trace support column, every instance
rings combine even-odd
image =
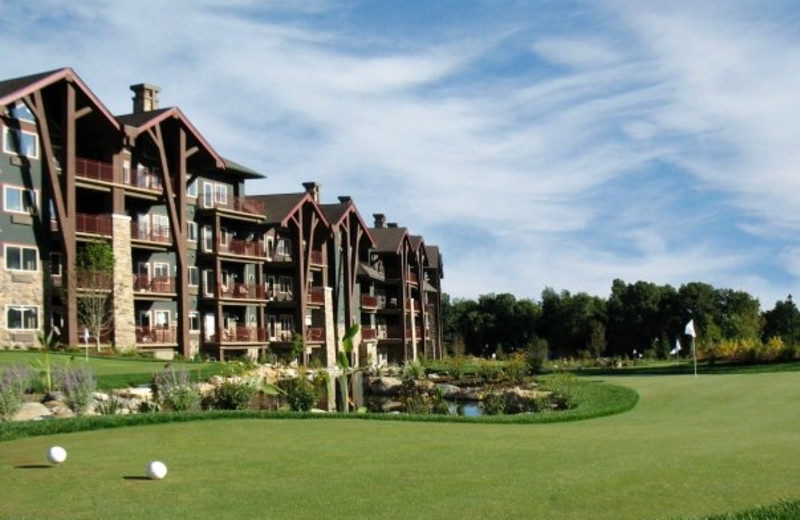
[[[113,280],[113,312],[114,334],[113,340],[115,347],[121,350],[133,350],[136,346],[134,300],[133,295],[133,276],[131,238],[131,217],[113,213],[112,218],[113,233],[112,238],[112,245],[114,257]]]

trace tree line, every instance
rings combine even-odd
[[[800,325],[798,310],[790,298],[777,302],[771,310],[762,311],[759,300],[746,292],[722,288],[699,282],[688,283],[677,288],[640,281],[630,284],[618,279],[613,281],[610,296],[606,299],[581,292],[572,295],[569,291],[556,292],[552,287],[543,290],[540,301],[520,299],[509,293],[481,295],[478,299],[451,299],[445,294],[443,298],[443,331],[445,340],[452,352],[484,357],[526,349],[538,342],[546,342],[551,356],[560,357],[646,356],[663,358],[668,356],[679,342],[683,354],[691,352],[691,337],[684,334],[686,323],[694,319],[697,347],[711,351],[719,345],[743,344],[752,345],[776,344],[790,357],[794,357]]]

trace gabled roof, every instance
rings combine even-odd
[[[223,157],[224,167],[225,165],[225,170],[235,172],[241,175],[241,177],[248,179],[257,179],[266,178],[266,175],[257,172],[230,159]]]
[[[311,195],[307,192],[301,192],[299,193],[258,195],[250,196],[246,198],[262,201],[265,208],[264,212],[267,219],[267,224],[277,224],[283,227],[287,226],[291,217],[306,203],[311,203],[315,211],[326,226],[330,225],[328,220]]]
[[[224,160],[205,139],[178,107],[169,107],[167,108],[116,116],[119,123],[125,126],[133,128],[136,134],[141,134],[168,118],[173,117],[182,122],[195,139],[202,145],[215,161],[218,168],[224,168],[226,164]]]
[[[6,106],[37,91],[63,80],[72,81],[115,129],[120,130],[120,125],[111,113],[70,67],[63,68],[27,76],[0,81],[0,106]]]
[[[441,268],[441,264],[440,251],[438,246],[434,245],[426,245],[426,250],[428,254],[429,263],[431,267],[436,268]]]
[[[408,241],[408,233],[406,228],[402,227],[382,227],[380,228],[370,228],[369,231],[373,236],[375,243],[375,250],[378,252],[389,252],[399,254],[403,245],[404,241]]]
[[[362,262],[363,263],[359,263],[357,271],[357,276],[367,277],[373,279],[380,281],[385,281],[385,275],[373,268],[367,264]]]
[[[368,227],[362,218],[355,205],[351,202],[343,202],[334,204],[319,204],[319,207],[326,217],[331,226],[337,225],[350,215],[354,215],[361,226],[365,231],[371,247],[375,247],[375,241]]]

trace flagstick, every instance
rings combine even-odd
[[[695,338],[696,337],[692,336],[692,346],[694,361],[694,376],[696,379],[697,375],[697,360],[695,344]]]

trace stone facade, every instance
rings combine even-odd
[[[39,259],[39,270],[29,272],[5,270],[5,258],[0,258],[1,263],[0,270],[0,321],[0,346],[20,348],[38,347],[37,330],[23,330],[17,331],[9,330],[8,317],[8,305],[17,305],[36,306],[38,310],[38,324],[41,329],[45,316],[43,303],[44,271],[41,259]],[[0,246],[0,254],[4,254],[3,250]]]
[[[112,215],[113,227],[112,245],[114,257],[113,288],[114,286],[113,304],[114,344],[119,350],[135,349],[136,345],[134,304],[133,293],[133,276],[131,240],[131,219],[128,215]]]

